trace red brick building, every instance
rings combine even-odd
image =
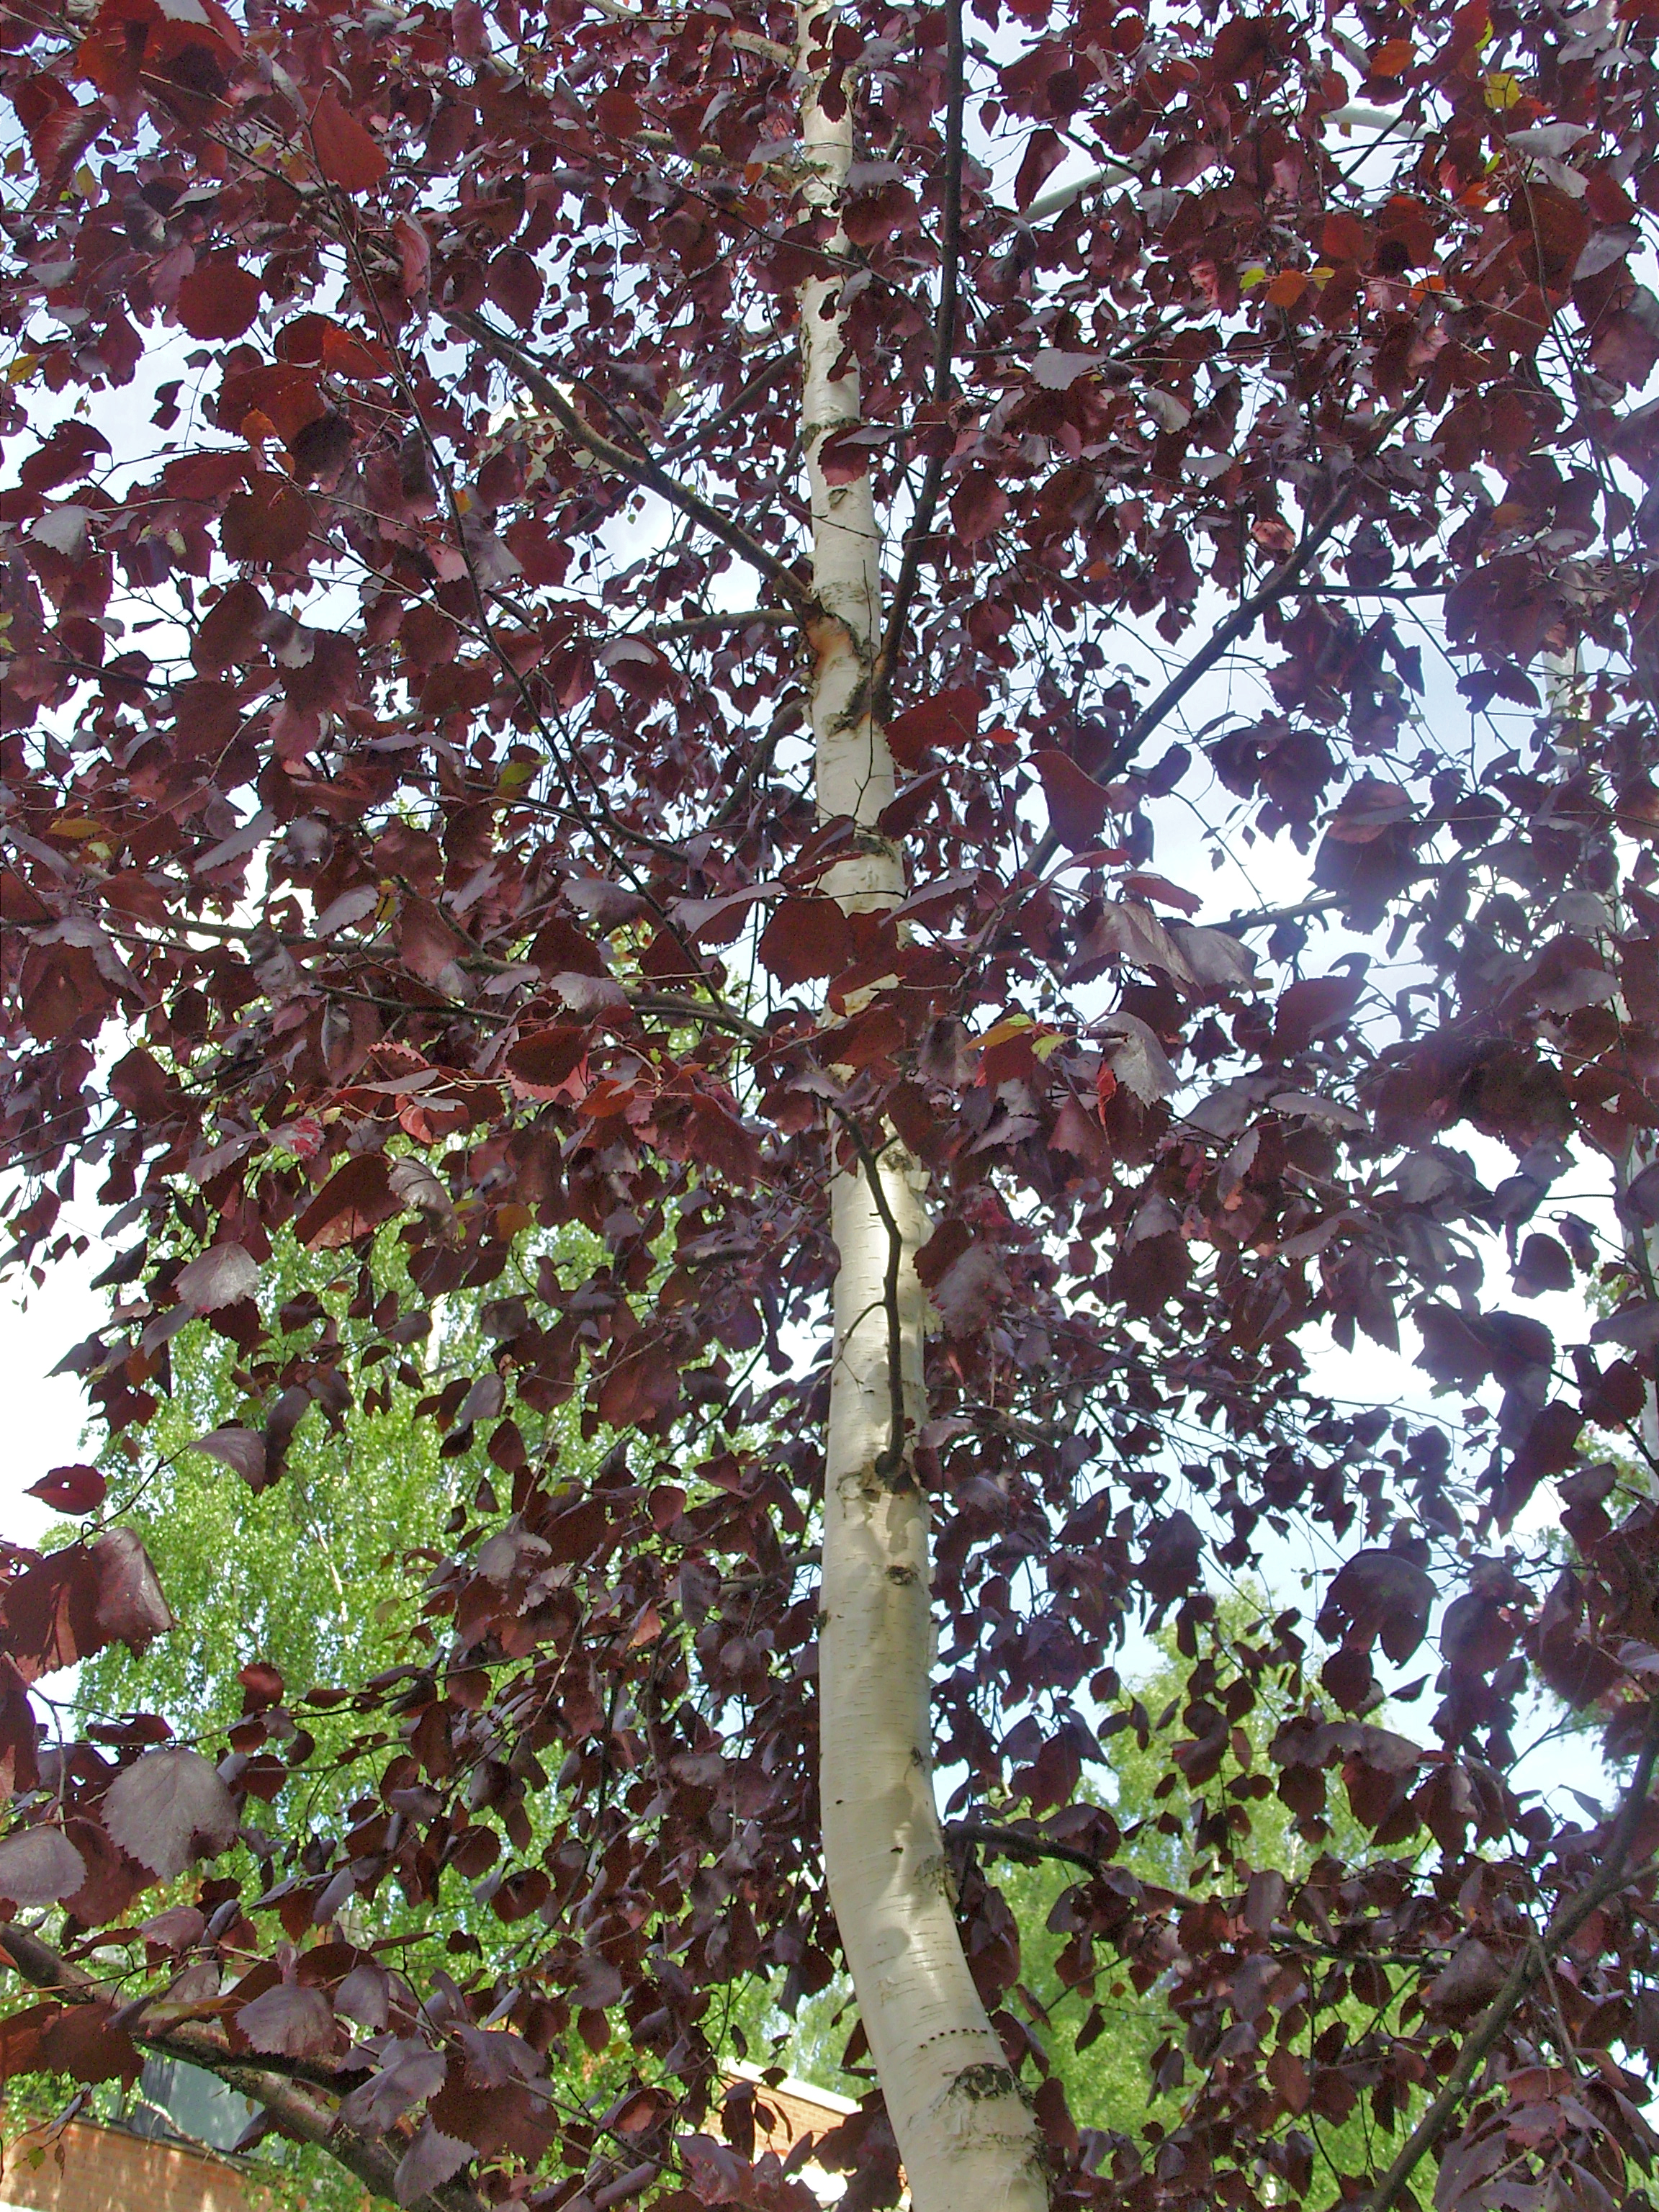
[[[72,2122],[58,2131],[47,2130],[7,2141],[0,2155],[0,2212],[261,2212],[266,2192],[252,2190],[234,2165],[214,2154],[84,2122]]]
[[[757,2067],[738,2064],[729,2068],[727,2078],[754,2083],[757,2149],[765,2148],[786,2160],[803,2136],[818,2140],[859,2108],[854,2101],[791,2076],[774,2087],[766,2085]],[[846,2190],[846,2177],[827,2172],[810,2157],[796,2171],[799,2178],[825,2207],[834,2204]]]
[[[42,2129],[0,2144],[0,2212],[264,2212],[268,2196],[229,2160],[205,2149],[77,2120],[59,2130]],[[753,2067],[733,2067],[732,2075],[756,2085],[757,2144],[785,2160],[804,2136],[817,2140],[857,2108],[852,2101],[791,2077],[769,2087]],[[843,2177],[828,2173],[809,2157],[798,2175],[825,2207],[835,2204],[845,2188]]]

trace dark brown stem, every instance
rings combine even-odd
[[[959,314],[965,61],[962,0],[946,0],[948,76],[939,295],[936,319],[933,398],[940,405],[951,397]],[[911,525],[906,532],[890,609],[872,674],[875,711],[879,719],[889,712],[892,682],[919,580],[922,551],[936,512],[947,454],[943,446],[927,462]]]
[[[951,1840],[978,1844],[983,1849],[1031,1864],[1045,1857],[1078,1867],[1098,1877],[1104,1870],[1104,1863],[1096,1856],[1079,1848],[1041,1838],[1008,1826],[976,1822],[951,1823],[945,1832]]]

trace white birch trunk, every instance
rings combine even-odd
[[[917,2212],[1042,2212],[1048,2201],[1036,2130],[973,1984],[960,1944],[933,1786],[929,1704],[933,1651],[927,1506],[904,1460],[892,1468],[888,1312],[884,1296],[890,1238],[864,1172],[855,1167],[834,1177],[831,1219],[838,1255],[826,1468],[819,1672],[823,1826],[827,1880],[861,2015]],[[902,861],[875,826],[894,792],[893,759],[871,713],[871,677],[881,624],[880,538],[868,477],[830,489],[817,463],[823,438],[860,418],[857,373],[831,377],[845,339],[836,280],[825,276],[801,288],[805,443],[811,483],[815,591],[826,616],[815,634],[811,700],[819,811],[857,819],[870,833],[860,855],[837,865],[826,886],[847,905],[872,909],[897,902],[904,892]],[[883,1193],[904,1246],[899,1276],[904,1395],[911,1425],[921,1418],[923,1297],[912,1257],[925,1232],[919,1176],[891,1147],[883,1154]],[[827,117],[806,71],[802,125],[810,198],[834,208],[854,152],[851,112]],[[799,14],[800,61],[829,37],[829,16],[808,3]]]

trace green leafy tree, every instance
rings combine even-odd
[[[1300,1703],[1294,1677],[1269,1680],[1247,1711],[1226,1729],[1226,1742],[1201,1790],[1188,1781],[1206,1701],[1194,1686],[1197,1664],[1167,1627],[1153,1638],[1162,1662],[1127,1686],[1124,1725],[1104,1740],[1105,1784],[1099,1793],[1121,1835],[1111,1870],[1141,1884],[1149,1900],[1166,1899],[1173,1943],[1194,1883],[1215,1877],[1194,1844],[1206,1796],[1249,1805],[1240,1868],[1301,1886],[1328,1848],[1355,1864],[1379,1856],[1364,1827],[1339,1799],[1319,1823],[1304,1822],[1265,1778],[1273,1776],[1273,1741]],[[1170,2002],[1169,1977],[1157,1954],[1110,1962],[1087,1989],[1080,1984],[1065,1896],[1081,1877],[1079,1869],[1046,1858],[1000,1871],[999,1881],[1019,1941],[1021,1966],[1015,2002],[1079,2124],[1132,2139],[1150,2122],[1168,2130],[1178,2123],[1191,2062],[1184,2048],[1189,2024]],[[1348,2044],[1383,2032],[1395,1994],[1368,2008],[1332,1978],[1340,1969],[1310,1954],[1306,1976],[1309,2040],[1339,2020]],[[1375,2130],[1359,2106],[1336,2120],[1306,2112],[1307,2139],[1332,2180],[1366,2169]],[[1230,1647],[1266,1626],[1270,1603],[1261,1593],[1226,1599],[1218,1607],[1216,1647]]]
[[[472,1449],[444,1391],[453,1372],[469,1372],[485,1335],[483,1302],[463,1294],[436,1309],[428,1332],[404,1347],[407,1364],[428,1380],[424,1398],[410,1387],[343,1406],[311,1400],[278,1445],[264,1431],[264,1452],[280,1452],[281,1480],[253,1449],[246,1422],[274,1378],[244,1369],[235,1344],[198,1322],[180,1331],[167,1348],[170,1391],[148,1440],[143,1467],[111,1446],[101,1469],[155,1565],[177,1623],[141,1656],[115,1644],[82,1663],[71,1700],[81,1723],[109,1729],[139,1706],[164,1717],[183,1743],[234,1723],[247,1684],[272,1668],[306,1707],[305,1727],[316,1741],[307,1820],[319,1832],[350,1818],[358,1760],[386,1745],[384,1734],[363,1734],[334,1685],[362,1681],[406,1657],[420,1607],[421,1562],[435,1559],[445,1523],[500,1479],[480,1449]],[[260,1291],[283,1333],[283,1382],[297,1394],[307,1374],[308,1346],[342,1326],[358,1286],[332,1260],[283,1238],[276,1244]],[[346,2212],[362,2203],[362,2187],[325,2152],[270,2140],[247,2172],[294,2212]],[[351,1910],[353,1935],[391,1951],[422,1941],[432,1919],[384,1889]],[[479,1900],[461,1904],[465,1885],[458,1876],[441,1936],[476,1953],[505,1954],[525,1940]],[[48,2122],[69,2106],[76,2087],[66,2076],[14,2079],[6,2094],[11,2130]],[[578,2045],[566,2055],[567,2092],[573,2107],[605,2098],[612,2068]],[[112,2084],[94,2090],[77,2107],[99,2118],[142,2116],[154,2106],[147,2082],[125,2094]],[[190,2134],[193,2118],[170,2090],[160,2116]],[[580,1449],[574,1426],[556,1412],[548,1420],[564,1444]]]
[[[1103,1961],[1091,1990],[1079,1984],[1066,1896],[1091,1869],[1022,1846],[1023,1829],[964,1820],[957,1829],[976,1858],[965,1878],[1000,1893],[975,1899],[975,1919],[1018,1950],[1018,1972],[1005,2001],[1002,2025],[1030,2038],[1078,2124],[1129,2141],[1151,2124],[1167,2131],[1179,2122],[1189,2062],[1183,2050],[1188,2024],[1170,2002],[1170,1977],[1156,1956]],[[1273,1775],[1273,1740],[1301,1704],[1293,1675],[1270,1683],[1236,1724],[1201,1790],[1186,1781],[1195,1726],[1202,1726],[1197,1662],[1168,1627],[1153,1638],[1157,1662],[1123,1685],[1123,1725],[1103,1736],[1096,1798],[1119,1832],[1107,1874],[1167,1903],[1174,1930],[1195,1875],[1194,1838],[1206,1796],[1249,1803],[1248,1861],[1254,1872],[1284,1875],[1288,1888],[1304,1883],[1328,1848],[1353,1864],[1381,1856],[1363,1825],[1339,1799],[1319,1823],[1302,1820],[1273,1788],[1261,1792],[1260,1778]],[[848,1984],[842,1978],[789,2017],[752,1990],[734,2016],[744,2057],[781,2064],[821,2085],[860,2096],[871,2086]],[[1338,1963],[1309,1948],[1307,2039],[1339,2027],[1348,2048],[1388,2034],[1400,2004],[1392,1982],[1362,2002]],[[1365,2170],[1388,2133],[1359,2102],[1334,2118],[1310,2109],[1304,2116],[1307,2144],[1330,2181]],[[1218,1605],[1213,1648],[1234,1647],[1266,1626],[1272,1605],[1262,1592],[1238,1594]]]

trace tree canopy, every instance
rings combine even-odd
[[[70,1354],[131,1480],[74,1466],[43,1480],[75,1540],[4,1559],[0,1942],[46,1995],[4,2027],[3,2067],[119,2078],[149,2049],[210,2064],[375,2188],[422,2206],[804,2206],[800,2184],[708,2131],[725,1992],[759,1971],[793,2009],[851,1969],[881,2088],[839,2138],[855,2212],[895,2198],[902,2154],[919,2212],[1064,2205],[1619,2205],[1648,2157],[1659,1547],[1653,1512],[1659,939],[1654,664],[1658,84],[1649,0],[1127,9],[1091,0],[635,9],[619,0],[343,8],[328,0],[21,0],[0,21],[0,83],[15,112],[0,251],[5,1006],[0,1103],[18,1266],[72,1259],[77,1186],[108,1224],[110,1321]],[[299,1447],[344,1452],[348,1412],[397,1421],[456,1491],[377,1671],[304,1685],[253,1659],[232,1725],[191,1741],[139,1711],[60,1740],[29,1686],[115,1643],[142,1654],[173,1615],[126,1506],[177,1435],[203,1331],[222,1340],[239,1399],[204,1443],[264,1506]],[[1081,2126],[1021,2027],[1006,1905],[962,1832],[994,1826],[1066,1868],[1056,1972],[1083,1999],[1156,1984],[1184,2039],[1138,2135]],[[1121,1660],[1131,1624],[1170,1628],[1189,1668],[1165,1790],[1182,1808],[1180,1885],[1140,1875],[1088,1776],[1136,1704]],[[1566,1820],[1514,1785],[1516,1711],[1539,1688],[1593,1717],[1624,1794]],[[1414,1358],[1436,1405],[1334,1401],[1313,1356],[1332,1337]],[[1219,1598],[1293,1540],[1324,1564],[1306,1600],[1236,1634]],[[441,1962],[360,1942],[362,1905],[393,1895],[453,1929]],[[548,2064],[569,2038],[622,2067],[611,2103],[567,2110]],[[331,1822],[306,1811],[344,1716],[362,1787]],[[1334,2175],[1310,2131],[1364,2100],[1371,2131]],[[477,1326],[435,1376],[421,1349],[463,1299]],[[1380,1700],[1412,1668],[1433,1681],[1408,1735]],[[329,1282],[289,1294],[296,1250]]]

